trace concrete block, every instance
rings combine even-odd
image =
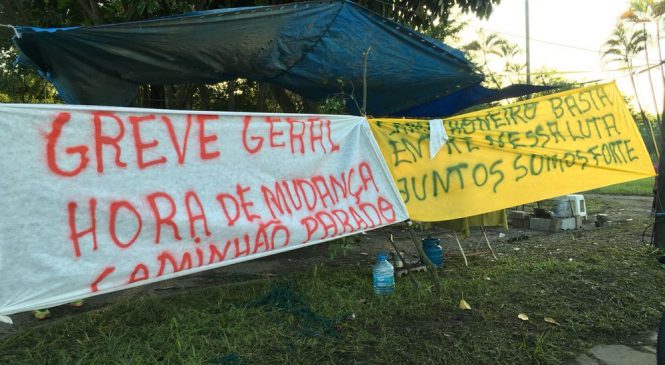
[[[522,220],[528,218],[530,214],[524,211],[515,210],[511,210],[509,211],[508,212],[508,219],[518,219]]]
[[[528,216],[522,219],[514,218],[509,220],[509,223],[511,227],[516,228],[524,228],[529,229],[530,227],[529,220],[530,222],[530,217]]]
[[[543,231],[556,232],[563,230],[571,230],[578,229],[582,227],[583,217],[555,218],[550,219],[542,218],[535,218],[531,217],[529,221],[529,228],[533,230]]]
[[[577,223],[577,219],[574,217],[569,217],[571,218],[567,218],[555,219],[561,221],[561,230],[571,230],[578,229],[581,225],[578,227]]]
[[[533,218],[532,218],[529,221],[529,225],[530,229],[534,230],[543,231],[556,232],[561,230],[561,226],[562,220],[560,219]]]
[[[575,222],[577,230],[582,228],[586,217],[582,216],[575,216],[576,222]]]

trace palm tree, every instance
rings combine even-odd
[[[662,7],[653,0],[631,0],[630,7],[622,16],[623,19],[637,27],[641,27],[642,32],[646,35],[643,39],[647,73],[651,90],[652,100],[656,112],[657,120],[660,125],[661,119],[658,110],[653,82],[651,72],[651,67],[649,57],[649,51],[648,42],[649,34],[647,31],[647,24],[656,24],[656,38],[659,54],[661,53],[660,48],[659,16],[655,7],[658,6],[658,13]],[[661,73],[663,72],[662,65],[661,66]]]
[[[501,47],[509,43],[494,32],[488,35],[481,29],[477,33],[479,38],[461,47],[463,51],[480,56],[480,64],[486,74],[490,76],[491,80],[495,83],[498,88],[501,88],[501,84],[489,67],[489,56],[494,55],[499,56],[501,51]]]
[[[523,70],[526,65],[522,62],[515,62],[515,58],[521,54],[522,52],[519,46],[507,41],[501,44],[496,55],[500,57],[504,62],[504,70],[507,74],[506,76],[511,84],[513,81],[510,75],[514,73],[517,77],[517,81],[519,82],[519,75]]]
[[[602,57],[609,63],[613,62],[618,63],[626,67],[630,76],[631,83],[640,112],[650,134],[654,144],[656,152],[656,156],[660,156],[652,127],[642,107],[637,90],[634,77],[634,69],[633,58],[644,49],[644,42],[647,36],[645,31],[639,29],[635,31],[626,28],[622,23],[618,23],[610,37],[603,46]]]

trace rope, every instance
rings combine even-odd
[[[0,24],[0,27],[3,27],[12,29],[14,33],[16,38],[21,38],[21,36],[19,32],[17,31],[16,27],[15,27],[12,25]]]

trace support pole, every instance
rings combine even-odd
[[[457,232],[454,232],[454,236],[459,248],[464,260],[466,267],[468,267],[468,262],[464,251],[459,240]]]
[[[665,167],[665,153],[661,153],[659,160],[659,171],[656,180],[656,188],[654,192],[655,214],[655,220],[654,222],[652,239],[655,246],[659,248],[665,248],[665,177],[663,170]],[[665,147],[665,143],[660,145]]]
[[[371,45],[364,54],[363,71],[363,106],[362,115],[366,115],[367,111],[366,107],[367,101],[367,65],[368,55],[371,49]]]
[[[416,289],[420,288],[419,287],[419,284],[415,278],[411,274],[410,270],[406,266],[406,262],[400,253],[393,239],[393,236],[391,232],[388,236],[389,236],[389,240],[394,248],[397,255],[404,265],[405,265],[407,277],[409,278]]]
[[[486,235],[486,232],[484,226],[481,225],[481,230],[486,243],[492,254],[495,260],[498,260],[492,247],[491,246],[489,241]]]
[[[427,256],[424,251],[422,247],[419,243],[412,228],[412,222],[409,220],[406,221],[410,236],[415,247],[421,259],[425,264],[432,278],[436,294],[441,295],[442,291],[440,281],[438,277],[437,268]]]
[[[526,79],[526,84],[531,84],[530,73],[530,44],[529,9],[529,0],[525,0],[525,13],[526,35],[526,74],[527,72]]]

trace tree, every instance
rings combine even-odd
[[[657,145],[651,124],[645,114],[640,101],[635,83],[633,58],[644,49],[644,41],[647,37],[646,32],[640,29],[634,30],[627,29],[622,23],[618,23],[610,37],[603,46],[602,53],[602,57],[609,63],[611,62],[618,63],[626,67],[629,74],[631,83],[642,118],[645,122],[647,127],[650,132],[650,136],[654,144]],[[658,155],[657,148],[655,153]]]
[[[642,32],[646,35],[643,39],[643,50],[645,54],[647,73],[651,92],[652,100],[655,110],[657,110],[656,96],[651,73],[651,67],[649,59],[649,52],[648,41],[650,37],[646,27],[649,25],[655,24],[658,49],[660,55],[660,48],[659,15],[657,15],[655,8],[656,2],[652,0],[631,0],[630,6],[629,10],[622,15],[622,19],[635,26],[641,28]],[[656,120],[660,123],[660,118],[658,114],[656,114]],[[659,4],[658,8],[663,8]],[[661,75],[665,78],[665,74]],[[661,74],[663,69],[661,68]]]
[[[398,22],[406,24],[420,30],[425,30],[432,26],[436,20],[445,25],[447,25],[450,19],[451,11],[456,4],[463,13],[470,13],[480,18],[488,18],[491,14],[495,5],[499,4],[501,0],[384,0],[380,1],[372,0],[358,0],[357,3],[375,12]]]
[[[492,81],[498,88],[502,88],[502,84],[496,77],[496,76],[489,67],[490,57],[491,55],[500,56],[502,47],[505,47],[508,43],[507,41],[495,33],[486,34],[481,28],[477,33],[477,39],[463,46],[462,50],[469,53],[472,57],[472,59],[477,59],[483,72],[489,76]]]
[[[662,79],[665,87],[665,74],[660,43],[660,21],[662,16],[665,11],[665,5],[663,1],[641,0],[633,0],[631,3],[631,8],[627,14],[624,14],[624,18],[635,24],[641,24],[644,31],[646,31],[646,24],[655,24],[657,46]],[[665,220],[662,219],[665,214],[665,175],[661,173],[663,166],[665,166],[665,151],[661,151],[658,164],[659,168],[656,180],[656,188],[654,192],[655,218],[653,229],[653,243],[660,248],[665,248]],[[665,107],[660,117],[661,144],[661,148],[665,148],[665,138],[662,133],[665,125]],[[647,50],[645,41],[645,52],[647,60],[647,67],[652,94],[655,104],[655,93],[653,89],[653,85]],[[663,97],[665,101],[665,92]]]
[[[510,84],[516,82],[512,79],[511,74],[516,75],[517,82],[519,82],[519,76],[522,72],[525,67],[525,63],[521,62],[515,60],[517,56],[521,55],[522,51],[518,45],[506,41],[499,47],[497,55],[503,60],[504,64],[504,71],[506,74],[506,79],[507,77]]]

